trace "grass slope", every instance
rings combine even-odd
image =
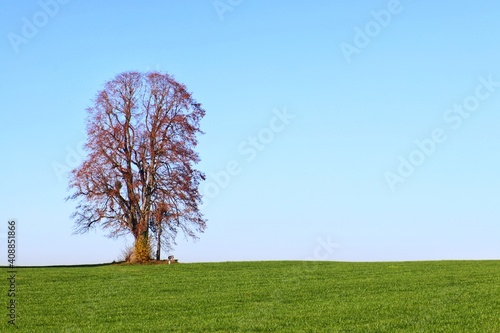
[[[17,274],[18,330],[7,325],[6,306],[0,325],[0,332],[68,333],[73,332],[111,333],[117,332],[364,332],[500,332],[500,261],[444,261],[439,262],[370,263],[307,262],[241,262],[139,266],[131,265],[113,265],[93,267],[19,268]],[[4,267],[3,272],[4,290],[8,289],[7,271]],[[2,304],[9,302],[5,293]]]

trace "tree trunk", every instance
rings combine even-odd
[[[160,261],[161,249],[161,233],[162,229],[160,225],[157,230],[157,243],[156,256],[156,260]]]
[[[142,223],[138,225],[137,235],[135,235],[134,253],[133,257],[135,262],[143,263],[149,261],[151,258],[151,241],[149,237],[147,224],[146,226]]]

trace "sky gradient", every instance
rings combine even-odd
[[[213,0],[201,1],[105,1],[31,0],[1,3],[0,44],[1,89],[3,105],[0,120],[0,148],[3,152],[0,177],[0,264],[5,264],[7,220],[14,217],[18,222],[18,265],[101,263],[119,259],[131,239],[109,239],[99,230],[75,236],[70,216],[77,203],[64,201],[69,192],[66,172],[85,158],[81,146],[85,139],[85,110],[106,81],[125,71],[166,71],[185,84],[206,110],[198,149],[202,161],[198,166],[209,178],[200,188],[206,199],[202,209],[208,221],[206,232],[195,242],[179,237],[173,254],[185,262],[245,260],[309,259],[351,261],[469,259],[500,259],[500,130],[500,5],[495,1],[464,2],[394,1],[316,1],[310,2]]]

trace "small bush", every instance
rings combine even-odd
[[[127,246],[122,250],[121,254],[121,258],[120,256],[119,261],[130,262],[134,251],[134,247],[130,246]]]

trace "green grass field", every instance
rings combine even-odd
[[[4,305],[0,332],[68,333],[73,332],[105,333],[144,332],[415,332],[500,332],[500,261],[463,261],[379,263],[292,262],[246,262],[158,265],[109,265],[90,267],[17,268],[17,330],[7,324],[7,309]],[[7,269],[1,268],[4,289],[8,290]],[[8,297],[4,291],[3,304],[7,305]]]

